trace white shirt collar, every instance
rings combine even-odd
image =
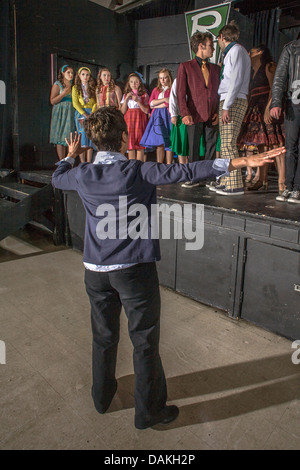
[[[127,159],[124,155],[118,152],[104,151],[98,151],[96,155],[93,164],[100,164],[98,163],[105,164],[111,164],[117,161],[121,160],[126,161]]]

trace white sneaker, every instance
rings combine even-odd
[[[243,188],[228,189],[225,187],[226,188],[216,190],[216,194],[229,196],[233,196],[244,195],[244,188],[242,187]]]
[[[289,203],[300,203],[300,192],[299,190],[295,190],[291,192],[289,197],[288,200]]]
[[[198,182],[186,182],[182,184],[181,183],[181,187],[186,188],[191,188],[195,187],[200,186],[200,183]]]
[[[215,189],[217,185],[217,182],[216,181],[212,181],[207,185],[206,185],[210,191],[214,191],[217,189]]]
[[[292,193],[292,192],[287,189],[285,189],[281,194],[276,197],[277,202],[278,201],[282,201],[283,202],[288,201],[289,198]]]
[[[218,192],[216,191],[221,190],[225,189],[225,185],[221,185],[216,183],[215,185],[210,187],[209,190],[211,191]]]

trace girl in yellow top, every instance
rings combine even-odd
[[[81,162],[91,162],[92,160],[93,150],[97,150],[94,145],[87,137],[83,128],[84,121],[90,114],[96,110],[95,82],[91,74],[90,68],[85,67],[81,67],[76,74],[74,85],[72,89],[72,100],[75,111],[75,121],[77,132],[81,134],[81,147],[86,148],[86,151],[79,155]]]

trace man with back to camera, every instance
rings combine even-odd
[[[237,43],[239,36],[239,30],[235,24],[228,24],[221,29],[218,36],[218,42],[221,49],[224,54],[224,59],[221,74],[221,80],[218,92],[220,96],[219,115],[219,123],[221,142],[221,158],[238,158],[237,139],[248,105],[247,97],[249,90],[249,86],[251,67],[251,62],[248,54],[245,48]],[[220,183],[216,188],[212,188],[218,194],[226,196],[236,196],[244,194],[244,187],[241,170],[238,169],[226,177],[220,179]]]
[[[286,172],[285,182],[286,188],[281,195],[277,196],[276,200],[284,202],[295,203],[300,203],[300,38],[298,34],[298,39],[285,45],[279,59],[274,78],[272,89],[272,99],[270,107],[270,115],[274,118],[278,120],[282,112],[283,98],[285,98],[285,108],[284,123],[286,136],[285,143],[286,150],[285,163],[285,174]]]
[[[128,146],[128,133],[123,114],[114,107],[101,108],[87,118],[84,125],[86,133],[99,150],[93,163],[83,163],[73,169],[74,159],[82,150],[80,146],[80,136],[70,137],[68,156],[60,161],[52,179],[53,187],[63,190],[77,190],[86,211],[86,223],[84,247],[85,283],[91,306],[91,312],[93,339],[93,352],[92,356],[93,376],[92,395],[96,410],[100,413],[106,413],[117,390],[117,381],[115,375],[120,323],[120,316],[122,305],[128,318],[128,330],[134,348],[133,359],[135,378],[135,426],[139,429],[145,429],[156,424],[168,424],[178,417],[179,410],[175,405],[167,406],[167,389],[165,376],[159,352],[160,318],[160,300],[159,283],[155,264],[160,258],[159,241],[151,238],[151,205],[156,203],[156,185],[215,178],[245,166],[262,166],[273,161],[285,149],[278,149],[256,156],[231,160],[202,161],[179,165],[129,160],[125,157]],[[117,231],[116,237],[106,238],[99,231],[99,223],[104,219],[102,209],[109,204],[116,209],[116,228],[120,225],[119,196],[126,197],[127,203],[127,215],[135,204],[143,204],[147,209],[149,225],[148,238],[125,236]],[[126,225],[128,230],[130,222],[129,217]]]
[[[199,160],[200,142],[202,134],[205,140],[205,159],[210,160],[215,158],[217,140],[218,138],[218,102],[219,104],[218,90],[220,79],[220,66],[208,62],[213,55],[214,49],[212,33],[207,32],[203,33],[198,31],[191,38],[190,42],[192,51],[196,54],[195,59],[180,64],[177,75],[177,94],[178,104],[182,121],[187,127],[190,153],[188,158],[191,162]],[[191,182],[186,182],[181,186],[188,187],[199,186],[199,183],[191,184]]]

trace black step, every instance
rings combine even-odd
[[[1,215],[8,209],[14,206],[16,204],[12,202],[4,199],[0,198],[0,213]]]
[[[29,222],[36,219],[47,211],[52,207],[53,199],[53,190],[52,185],[49,184],[39,188],[10,181],[2,182],[0,180],[0,193],[5,192],[8,196],[16,200],[16,202],[8,201],[4,199],[0,198],[0,241],[23,227]],[[1,200],[2,202],[2,210],[1,207]]]
[[[53,171],[43,170],[45,171],[19,171],[18,173],[18,177],[24,180],[29,181],[47,184],[51,183]]]
[[[40,190],[40,188],[19,183],[15,182],[9,182],[1,183],[1,180],[0,182],[0,194],[13,198],[17,200],[21,200],[29,196],[34,194]]]

